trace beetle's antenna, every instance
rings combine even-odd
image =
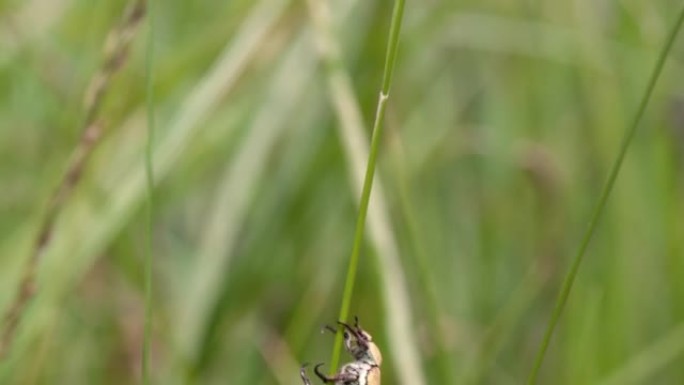
[[[354,335],[357,339],[359,338],[359,334],[358,331],[349,325],[343,322],[339,321],[338,320],[338,324],[341,325],[347,330]]]

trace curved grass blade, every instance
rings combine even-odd
[[[589,243],[595,231],[597,223],[603,212],[620,170],[630,144],[633,139],[663,68],[666,60],[684,20],[684,8],[682,8],[675,24],[670,32],[665,44],[658,58],[634,118],[623,138],[618,155],[612,166],[608,179],[603,189],[596,207],[593,213],[586,232],[583,237],[570,269],[565,278],[538,352],[528,381],[529,385],[535,384],[540,369],[551,338],[567,301],[575,279]]]

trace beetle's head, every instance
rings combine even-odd
[[[341,322],[337,321],[344,329],[344,341],[346,349],[357,361],[367,361],[379,366],[382,361],[382,356],[379,349],[375,343],[374,343],[370,334],[359,327],[358,317],[355,317],[355,322],[354,326]]]

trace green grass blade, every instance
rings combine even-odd
[[[668,55],[684,20],[684,7],[680,12],[677,20],[669,35],[665,44],[658,58],[632,123],[625,134],[617,157],[613,164],[607,181],[603,189],[596,207],[593,213],[586,232],[583,237],[570,269],[565,278],[538,352],[528,381],[529,385],[535,384],[546,352],[552,336],[569,296],[573,284],[589,243],[595,231],[597,223],[603,212],[618,175],[629,146],[633,139],[663,68]]]
[[[153,1],[149,0],[147,4],[148,18],[148,40],[147,44],[146,73],[147,80],[146,89],[147,117],[147,141],[145,149],[145,166],[147,197],[147,228],[148,234],[144,277],[144,299],[145,303],[143,343],[142,350],[142,368],[143,384],[150,385],[150,372],[149,368],[152,327],[153,299],[152,293],[153,281],[153,245],[154,193],[153,154],[153,148],[155,121],[154,96],[154,71],[153,67],[154,53],[154,41],[155,19]]]
[[[390,29],[382,86],[378,102],[371,140],[371,145],[362,192],[353,245],[346,276],[342,302],[339,315],[339,320],[344,321],[348,318],[359,259],[363,236],[375,169],[376,160],[383,128],[384,114],[386,108],[397,51],[405,1],[399,0],[395,2]],[[339,364],[343,339],[341,333],[337,333],[335,340],[331,361],[331,371],[335,372]]]

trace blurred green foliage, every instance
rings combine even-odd
[[[561,282],[666,35],[680,4],[667,0],[517,2],[512,1],[408,1],[377,177],[383,184],[383,200],[398,247],[422,369],[428,384],[521,384],[527,377]],[[327,91],[306,3],[277,0],[225,1],[156,1],[155,86],[157,129],[155,145],[154,292],[153,376],[159,384],[298,384],[299,363],[327,361],[333,340],[318,330],[337,316],[356,215],[358,189],[350,179],[349,156]],[[0,384],[115,384],[138,383],[143,320],[143,272],[146,234],[143,153],[145,142],[145,33],[142,28],[124,70],[114,78],[99,117],[106,130],[76,190],[61,210],[50,247],[37,275],[38,294],[25,313],[10,356],[0,363]],[[566,384],[675,384],[684,383],[684,135],[684,42],[677,42],[590,248],[545,362],[539,383]],[[33,0],[0,3],[0,187],[0,309],[6,309],[16,290],[40,217],[79,140],[84,89],[101,64],[103,42],[125,8],[125,1]],[[392,1],[330,1],[336,34],[364,119],[368,138],[380,86]],[[384,384],[402,384],[387,325],[396,316],[381,289],[389,273],[371,242],[363,252],[352,308],[385,351]],[[454,378],[440,368],[439,359],[447,361]]]

